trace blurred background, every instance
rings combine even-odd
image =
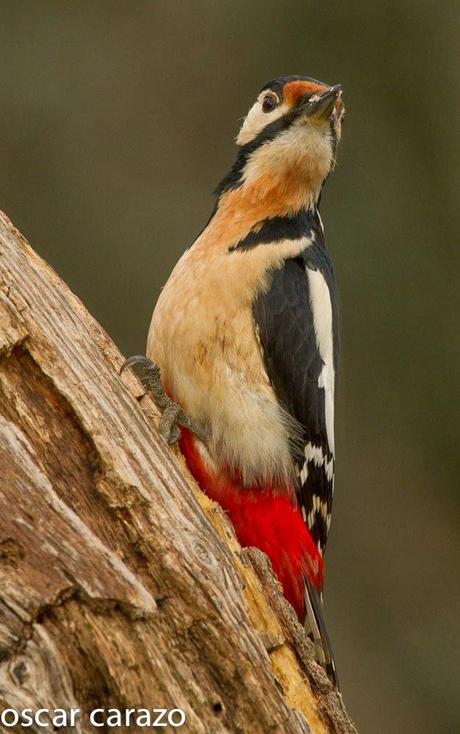
[[[237,128],[263,83],[277,76],[298,73],[343,85],[347,115],[338,168],[328,183],[321,202],[328,244],[334,258],[341,296],[342,370],[338,410],[338,469],[335,511],[328,555],[326,610],[341,675],[344,699],[362,734],[408,732],[431,734],[460,732],[459,659],[460,589],[459,477],[460,253],[458,240],[460,3],[456,0],[395,0],[336,2],[280,0],[104,0],[67,3],[57,0],[3,0],[1,29],[0,205],[41,255],[62,275],[127,355],[144,351],[149,319],[160,288],[180,255],[205,223],[213,203],[212,190],[231,164]]]

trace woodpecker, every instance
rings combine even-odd
[[[287,597],[314,640],[317,658],[337,686],[334,661],[322,613],[323,559],[330,525],[334,477],[334,402],[338,361],[337,299],[333,268],[326,244],[318,205],[323,185],[334,167],[344,113],[341,85],[330,86],[305,76],[288,76],[266,83],[247,115],[237,137],[238,152],[234,164],[218,186],[214,211],[203,231],[177,263],[156,304],[148,336],[147,356],[157,367],[157,390],[160,408],[166,409],[163,427],[171,442],[176,438],[190,470],[203,491],[220,504],[232,522],[241,546],[255,546],[266,553]]]

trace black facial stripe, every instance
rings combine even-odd
[[[261,132],[252,140],[248,143],[240,147],[236,161],[229,172],[219,184],[214,193],[218,196],[229,190],[237,188],[242,184],[242,173],[249,158],[258,148],[276,138],[278,134],[289,128],[298,115],[298,111],[295,109],[289,111],[282,116],[265,126]]]
[[[284,240],[297,240],[315,234],[319,239],[322,234],[315,216],[315,212],[308,210],[303,210],[292,216],[275,216],[258,223],[257,227],[246,235],[243,239],[229,248],[229,252],[240,251],[246,251],[260,245],[278,242]]]

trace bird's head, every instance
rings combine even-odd
[[[318,198],[322,185],[334,166],[344,113],[341,85],[330,86],[307,77],[291,76],[271,81],[263,87],[245,119],[237,137],[239,152],[235,165],[217,190],[219,194],[240,187],[245,187],[256,197],[268,196],[275,188],[280,195],[305,196],[305,205],[314,205]]]

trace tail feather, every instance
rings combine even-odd
[[[314,644],[316,660],[325,670],[332,684],[337,691],[340,691],[339,681],[338,677],[332,648],[326,625],[322,608],[322,600],[319,592],[314,587],[308,579],[306,579],[305,602],[305,608],[306,612],[305,621],[305,627],[312,639]]]

